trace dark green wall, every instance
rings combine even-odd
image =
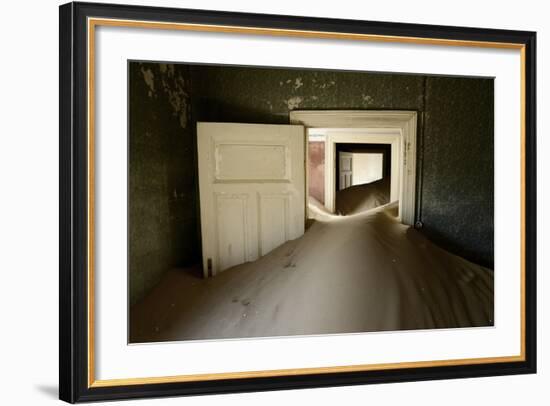
[[[421,181],[421,219],[424,224],[424,231],[433,240],[439,242],[449,250],[487,266],[493,268],[494,232],[494,116],[493,80],[452,79],[440,77],[427,78],[426,93],[425,120],[422,147],[423,164]]]
[[[212,120],[263,123],[289,123],[289,111],[297,109],[393,109],[421,110],[423,105],[424,77],[404,75],[386,75],[350,72],[316,71],[285,69],[268,69],[209,66],[191,67],[199,101],[198,120]]]
[[[189,68],[182,65],[166,65],[135,62],[129,64],[129,132],[129,289],[130,303],[133,304],[145,295],[158,281],[165,271],[175,266],[197,261],[197,215],[195,155],[195,133],[190,109],[191,83],[189,77]]]
[[[425,233],[437,243],[471,260],[493,267],[493,80],[366,73],[208,66],[169,65],[163,68],[157,64],[131,64],[130,73],[130,293],[133,303],[152,287],[164,270],[176,265],[198,261],[200,256],[199,225],[197,221],[196,150],[195,133],[196,121],[216,121],[262,123],[289,123],[289,111],[295,109],[380,109],[413,110],[418,112],[418,141],[417,218],[423,222]],[[148,70],[153,73],[154,91],[147,82]]]

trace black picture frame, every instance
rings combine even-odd
[[[59,297],[60,335],[59,350],[60,356],[59,395],[62,400],[73,403],[77,402],[152,397],[243,392],[442,379],[535,373],[536,369],[536,36],[534,32],[348,20],[151,7],[84,3],[68,3],[60,7],[60,33],[59,38],[60,60],[60,99],[59,114],[60,136],[60,207]],[[520,361],[346,372],[179,382],[155,383],[93,387],[89,383],[88,320],[89,287],[87,278],[88,244],[87,131],[88,120],[87,93],[87,21],[88,17],[248,27],[415,38],[519,44],[523,49],[524,55],[524,194],[524,312],[524,359]]]

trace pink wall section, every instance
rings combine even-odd
[[[320,202],[324,204],[324,195],[325,191],[324,187],[325,165],[324,159],[325,153],[325,143],[316,141],[314,142],[309,142],[308,152],[309,158],[309,194]]]

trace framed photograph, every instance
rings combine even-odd
[[[536,34],[532,32],[69,2],[60,9],[60,398],[68,402],[285,389],[530,373],[536,372],[536,207],[535,76]]]

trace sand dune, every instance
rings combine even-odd
[[[390,180],[389,177],[374,182],[353,186],[337,191],[336,196],[336,213],[343,215],[356,214],[386,204],[390,202]]]
[[[363,332],[389,330],[447,328],[493,325],[493,272],[440,249],[415,230],[399,223],[394,216],[395,204],[351,216],[334,216],[310,205],[310,210],[316,214],[316,220],[303,237],[286,243],[257,261],[234,267],[213,278],[203,280],[183,270],[171,270],[151,295],[131,309],[131,342],[339,333]]]

